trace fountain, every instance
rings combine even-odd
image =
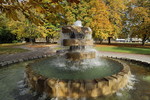
[[[88,27],[82,27],[82,25],[80,21],[76,21],[74,25],[63,26],[62,28],[61,39],[61,45],[65,47],[66,47],[63,53],[64,54],[58,54],[55,56],[41,60],[35,62],[30,64],[26,67],[26,81],[28,85],[30,88],[38,93],[42,94],[46,94],[47,97],[66,98],[78,98],[91,97],[95,98],[96,97],[110,95],[120,90],[121,89],[126,87],[128,83],[129,77],[131,75],[129,67],[124,63],[117,60],[111,59],[102,58],[98,57],[96,52],[93,48],[92,50],[93,41],[91,37],[92,32],[90,28]]]

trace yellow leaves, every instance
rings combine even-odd
[[[26,38],[33,37],[46,37],[47,36],[47,32],[48,32],[46,28],[43,26],[36,26],[35,24],[31,23],[28,21],[22,22],[16,21],[12,21],[8,23],[9,28],[11,29],[13,34],[16,34],[18,38],[22,38],[22,37]]]
[[[24,27],[23,23],[16,21],[10,21],[9,23],[8,21],[8,26],[13,34],[17,35],[18,38],[20,39],[20,38],[25,36],[24,32],[25,34],[24,29]]]
[[[111,32],[105,29],[97,29],[99,30],[95,31],[95,38],[99,38],[106,39],[110,36],[109,33]]]
[[[144,35],[150,36],[150,20],[149,13],[150,15],[150,10],[148,5],[150,4],[148,1],[149,0],[135,0],[135,2],[131,1],[132,5],[134,4],[134,8],[133,6],[132,9],[129,10],[129,12],[131,19],[129,20],[131,24],[132,23],[130,28],[132,33],[132,36],[137,36],[141,38],[143,38],[143,34]]]
[[[48,32],[48,30],[45,30],[47,29],[43,26],[38,26],[36,30],[42,35],[39,36],[43,37],[46,37]]]
[[[50,3],[54,0],[42,0],[42,2],[46,3]]]
[[[7,17],[16,21],[20,19],[18,18],[16,10],[10,9],[8,10],[6,10],[6,17]]]
[[[92,28],[93,32],[95,38],[100,38],[107,39],[107,36],[108,38],[111,34],[111,31],[113,31],[112,24],[109,19],[108,14],[109,14],[108,9],[108,7],[100,0],[91,0],[90,2],[91,6],[90,4],[91,8],[89,10],[88,8],[88,13],[91,17],[90,16],[91,20],[90,21],[89,20],[90,24],[87,24]]]
[[[1,3],[5,4],[9,4],[16,3],[18,1],[16,0],[0,0],[0,4],[3,4]]]
[[[41,6],[39,5],[40,6],[36,6],[35,8],[37,12],[41,13],[45,13],[45,9]]]
[[[60,5],[56,5],[55,9],[58,11],[63,12],[63,7]]]
[[[94,14],[96,12],[96,8],[91,8],[90,10],[89,8],[89,13],[92,14]]]
[[[101,34],[101,38],[106,39],[110,36],[106,33],[104,32],[103,32]]]
[[[10,2],[15,3],[17,1],[15,0],[9,0]]]
[[[142,17],[147,16],[149,16],[148,11],[149,9],[142,7],[135,7],[131,13],[131,14]]]
[[[3,14],[4,12],[8,18],[15,20],[19,20],[18,16],[16,15],[18,15],[17,10],[18,12],[19,7],[15,5],[11,5],[5,4],[4,5],[0,5],[0,10]]]
[[[140,24],[149,22],[150,17],[149,19],[149,13],[148,8],[140,7],[135,7],[131,12],[131,17],[134,19],[132,20],[134,23],[138,23]],[[141,23],[139,23],[139,22],[140,22]]]

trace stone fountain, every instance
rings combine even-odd
[[[53,57],[35,62],[33,64],[29,64],[26,69],[26,77],[27,75],[26,81],[29,87],[33,90],[41,94],[46,94],[48,98],[49,97],[66,98],[81,98],[85,97],[89,98],[92,97],[96,97],[110,95],[116,92],[125,87],[128,83],[129,78],[130,74],[130,70],[128,66],[124,63],[116,60],[109,59],[109,62],[103,62],[109,67],[105,69],[111,69],[108,74],[105,74],[102,76],[99,75],[103,69],[99,69],[103,64],[94,65],[93,61],[94,62],[97,61],[97,55],[96,51],[91,48],[93,44],[92,36],[92,30],[88,27],[82,27],[81,23],[82,22],[78,21],[73,25],[64,26],[62,27],[61,38],[61,45],[66,47],[67,49],[63,55],[57,55],[57,57]],[[62,65],[62,62],[65,67],[57,67],[61,65]],[[71,68],[77,68],[77,70],[73,71],[75,70]],[[85,68],[84,67],[84,66],[90,66]],[[98,66],[96,67],[90,67],[92,66]],[[92,70],[96,70],[93,73]],[[98,62],[100,62],[101,58]],[[77,75],[78,77],[75,76]]]

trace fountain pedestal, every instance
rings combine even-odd
[[[62,46],[69,46],[69,51],[70,52],[66,53],[66,58],[69,60],[73,61],[77,61],[81,62],[81,60],[87,59],[91,59],[96,58],[96,54],[95,51],[88,51],[88,46],[93,46],[93,41],[91,37],[92,33],[91,29],[88,27],[83,27],[77,26],[71,25],[73,26],[66,26],[62,27],[62,38],[63,36],[61,43],[62,41]]]

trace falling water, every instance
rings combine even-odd
[[[46,100],[47,96],[46,92],[45,94],[44,92],[42,96],[37,99],[39,100]]]
[[[83,27],[82,26],[82,22],[80,20],[76,20],[78,21],[74,22],[74,25],[77,26]]]
[[[60,42],[59,42],[61,45],[63,49],[64,50],[60,50],[57,52],[62,52],[64,53],[63,57],[61,54],[62,57],[58,56],[55,62],[56,62],[58,63],[54,63],[52,64],[57,64],[58,67],[62,67],[66,69],[73,70],[84,70],[88,68],[93,68],[93,66],[95,67],[99,67],[102,63],[100,59],[98,54],[99,54],[93,47],[92,45],[88,45],[82,44],[82,42],[86,42],[86,40],[93,41],[92,36],[92,31],[89,27],[85,27],[82,26],[82,22],[79,20],[75,22],[74,25],[70,26],[66,26],[63,28],[62,29],[60,40]],[[89,54],[90,53],[94,53],[95,55],[95,57],[86,59],[87,58],[77,61],[67,59],[65,54],[69,52],[70,53],[77,52],[82,54],[83,53],[87,53],[87,57]],[[76,40],[74,41],[78,40],[80,44],[79,44],[72,46],[64,46],[64,40]],[[64,33],[63,34],[64,30],[71,30],[69,31]],[[83,30],[84,30],[86,29],[87,33],[84,33]],[[80,27],[81,29],[81,31],[79,31],[78,30],[80,30]],[[76,31],[78,31],[77,33]],[[70,28],[67,28],[68,27]],[[83,27],[83,29],[82,28]]]
[[[55,100],[58,100],[59,96],[59,81],[58,79],[55,85],[56,92],[56,96]]]

